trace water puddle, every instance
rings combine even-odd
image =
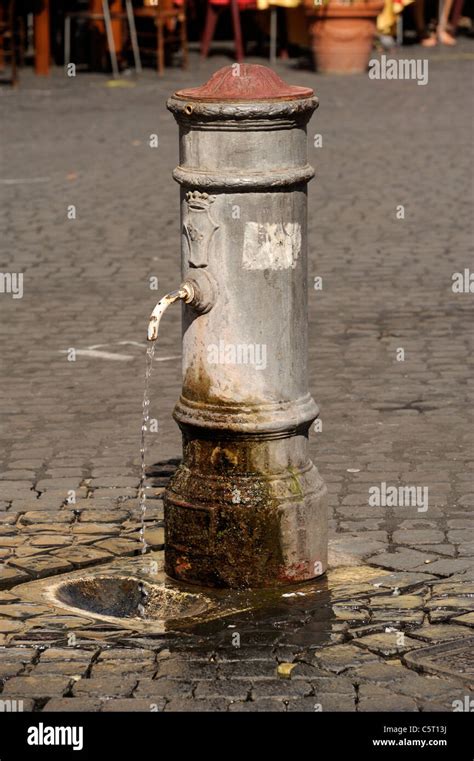
[[[403,586],[397,577],[385,571],[364,566],[338,569],[329,572],[327,576],[289,588],[250,590],[203,589],[170,580],[164,573],[163,552],[149,552],[146,557],[123,558],[87,571],[76,571],[19,585],[12,591],[24,599],[51,606],[54,611],[66,610],[69,615],[85,616],[128,630],[157,634],[187,630],[205,638],[210,636],[216,643],[227,642],[231,633],[245,632],[246,643],[304,645],[308,642],[319,644],[340,641],[343,632],[353,620],[358,626],[366,623],[359,608],[365,609],[367,598],[393,590],[395,584]]]

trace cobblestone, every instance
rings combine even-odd
[[[231,703],[228,708],[229,712],[254,712],[258,711],[273,712],[286,712],[286,704],[282,701],[277,699],[265,698],[265,699]]]
[[[117,699],[112,699],[101,702],[101,710],[104,712],[163,712],[166,702],[164,699],[152,701],[144,699],[122,698]]]
[[[100,699],[96,699],[78,698],[74,699],[68,698],[52,698],[47,702],[43,708],[43,712],[67,712],[71,711],[84,712],[92,712],[99,711],[102,706]]]
[[[386,632],[382,634],[375,634],[357,638],[354,642],[359,646],[367,649],[382,656],[393,656],[410,650],[417,647],[421,647],[421,643],[414,639],[399,632]]]
[[[42,675],[38,677],[34,676],[22,676],[10,678],[4,686],[2,693],[2,697],[34,698],[40,699],[49,698],[55,696],[62,696],[70,686],[70,677],[65,675],[57,676],[46,676]]]
[[[74,696],[101,697],[106,698],[112,695],[120,697],[130,697],[137,683],[137,678],[122,674],[117,676],[101,675],[97,678],[93,677],[76,681],[72,691]]]
[[[401,711],[417,712],[419,710],[416,701],[409,697],[394,694],[392,690],[381,687],[362,685],[359,690],[357,711],[363,711],[378,712]]]
[[[289,699],[287,706],[287,712],[309,712],[313,713],[326,712],[340,712],[355,711],[356,709],[354,700],[340,695],[333,695],[329,694],[321,696],[317,695],[300,699]]]

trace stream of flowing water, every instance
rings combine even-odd
[[[140,443],[140,462],[141,466],[139,487],[138,492],[138,501],[140,512],[140,533],[141,551],[143,555],[147,550],[147,544],[145,534],[146,500],[146,434],[148,429],[150,401],[149,392],[150,380],[152,372],[155,350],[155,340],[148,345],[146,352],[146,364],[144,390],[142,409],[142,419]]]

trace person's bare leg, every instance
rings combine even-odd
[[[437,28],[437,32],[439,40],[442,44],[452,46],[456,44],[456,40],[447,30],[448,21],[453,2],[453,0],[443,0],[443,4],[438,26]]]
[[[425,47],[434,47],[437,43],[436,35],[426,35],[424,5],[424,0],[415,0],[414,9],[414,15],[415,25],[421,45]]]

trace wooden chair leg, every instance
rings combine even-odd
[[[106,31],[107,40],[114,78],[119,78],[119,70],[114,36],[112,22],[108,0],[102,0],[102,9]]]
[[[12,47],[11,56],[12,54],[11,67],[12,73],[11,77],[12,85],[14,86],[16,85],[18,80],[17,71],[16,52],[16,48],[12,40]]]
[[[164,72],[164,50],[163,27],[163,21],[158,17],[156,21],[157,27],[157,70],[159,75],[162,76]]]
[[[4,65],[4,34],[0,32],[0,69],[4,70],[3,69]],[[3,18],[4,10],[2,6],[0,4],[0,23],[4,22],[3,21]]]
[[[10,53],[11,57],[11,77],[12,85],[15,86],[17,82],[17,63],[16,59],[15,18],[15,4],[14,2],[10,4],[11,12],[9,21],[10,25],[10,29],[11,39],[10,43],[11,47]]]
[[[233,26],[234,36],[235,45],[236,57],[237,62],[242,62],[244,55],[242,40],[241,28],[240,19],[240,13],[237,0],[231,0],[231,9]]]
[[[64,21],[64,66],[67,67],[70,62],[70,57],[71,53],[70,49],[71,35],[71,17],[66,14]]]
[[[188,64],[188,51],[187,36],[186,17],[182,15],[179,20],[180,22],[180,39],[182,55],[182,68],[187,70]]]
[[[24,67],[24,58],[26,38],[25,31],[25,26],[23,18],[19,18],[19,63],[20,67]]]
[[[208,0],[206,18],[204,30],[201,43],[201,57],[205,59],[208,55],[210,44],[213,38],[219,14],[219,12]]]
[[[128,22],[131,45],[133,53],[135,69],[136,73],[141,73],[142,69],[141,60],[138,42],[134,15],[131,0],[125,0],[126,11]]]

